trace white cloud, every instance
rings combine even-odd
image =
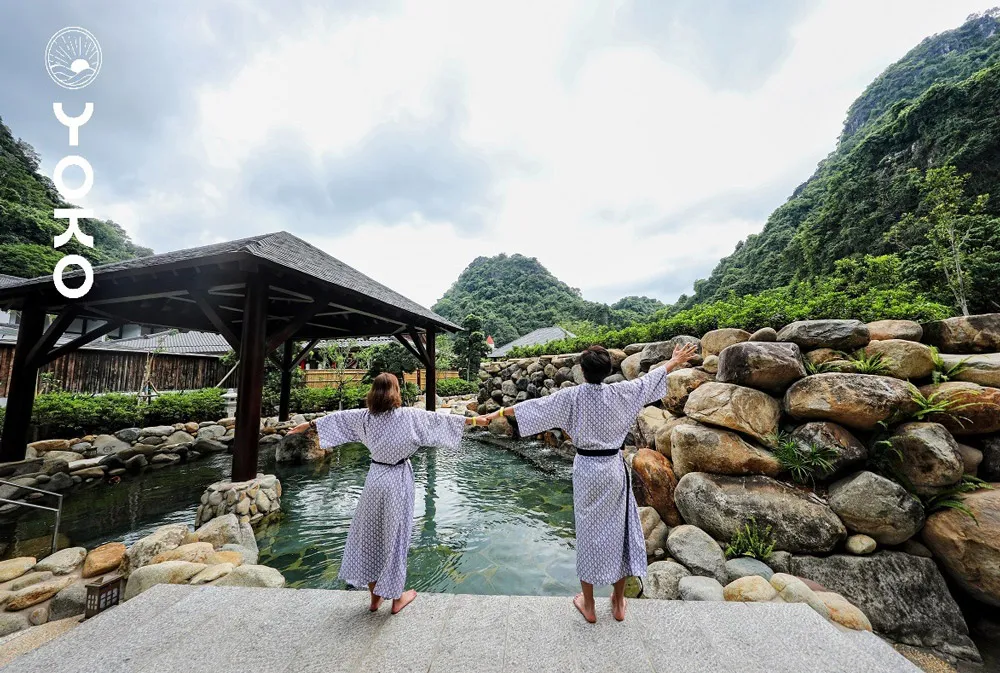
[[[763,226],[763,218],[738,214],[688,218],[660,231],[651,224],[732,193],[776,192],[775,208],[833,147],[847,108],[874,76],[927,35],[958,26],[967,14],[988,7],[982,2],[828,0],[790,26],[790,51],[756,88],[718,88],[682,65],[666,60],[646,43],[597,39],[588,33],[597,17],[611,16],[619,1],[602,9],[569,0],[491,4],[414,0],[378,16],[315,15],[305,26],[262,43],[233,79],[201,86],[190,142],[173,148],[172,172],[185,165],[189,173],[180,194],[151,188],[133,201],[113,201],[113,195],[102,191],[108,213],[128,226],[140,242],[164,241],[157,230],[166,216],[194,218],[198,241],[178,241],[174,248],[281,227],[297,234],[425,305],[433,303],[475,256],[517,251],[540,259],[553,273],[591,298],[609,300],[623,287],[642,288],[674,268],[689,281],[705,273],[742,238]],[[491,195],[479,229],[421,212],[419,207],[386,223],[363,211],[333,230],[243,203],[243,181],[256,170],[276,137],[297,137],[306,149],[295,168],[322,183],[326,162],[351,157],[375,129],[392,124],[439,120],[444,109],[456,133],[442,136],[442,151],[474,152],[490,163]],[[567,55],[582,53],[572,77],[566,77]],[[419,168],[432,177],[439,167],[430,163]],[[611,223],[599,213],[626,213]],[[250,231],[234,228],[234,222],[250,222]],[[691,37],[690,61],[699,42]],[[462,180],[462,175],[444,175],[441,180]]]

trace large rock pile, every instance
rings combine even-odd
[[[258,552],[253,530],[231,514],[213,520],[193,531],[185,524],[173,524],[162,527],[128,547],[122,543],[111,542],[90,550],[80,547],[63,549],[39,561],[33,557],[22,557],[0,561],[0,637],[37,625],[83,614],[85,610],[86,585],[106,575],[117,574],[125,578],[123,599],[127,600],[157,584],[170,583],[273,587],[284,587],[284,578],[277,570],[256,564]]]
[[[979,659],[960,611],[945,582],[942,571],[975,600],[1000,607],[1000,490],[977,489],[970,476],[1000,483],[1000,313],[919,324],[909,321],[812,320],[751,334],[734,328],[709,332],[700,339],[702,361],[669,375],[666,398],[642,413],[631,435],[640,450],[632,456],[634,492],[641,506],[649,567],[646,595],[659,598],[802,601],[844,626],[874,630],[899,642],[929,648],[949,657]],[[480,410],[553,393],[557,388],[577,385],[574,355],[495,363],[481,375]],[[668,357],[675,344],[693,337],[679,337],[668,342],[627,346],[610,381],[640,377]],[[722,549],[748,531],[770,540],[774,550],[763,559],[737,558],[725,561]]]

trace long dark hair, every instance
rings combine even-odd
[[[399,407],[402,403],[398,378],[392,373],[384,372],[375,377],[366,398],[366,406],[370,413],[375,414],[383,413]]]

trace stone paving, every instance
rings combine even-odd
[[[598,602],[599,624],[584,623],[567,598],[423,594],[399,616],[391,616],[386,606],[376,614],[368,612],[365,592],[160,585],[1,667],[2,673],[73,673],[330,672],[519,672],[523,671],[660,673],[665,672],[828,673],[915,673],[919,670],[873,634],[846,631],[835,627],[802,604],[790,605],[630,600],[628,618],[621,624],[612,619],[607,598]]]

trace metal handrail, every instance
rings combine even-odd
[[[61,520],[61,513],[63,501],[63,494],[20,484],[5,480],[0,479],[0,483],[18,488],[53,496],[57,498],[57,505],[55,508],[24,501],[20,501],[3,498],[0,498],[0,502],[14,504],[36,509],[45,510],[55,512],[55,523],[52,540],[51,553],[58,551],[58,533]]]

